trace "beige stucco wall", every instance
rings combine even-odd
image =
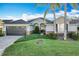
[[[3,33],[3,24],[4,24],[2,20],[0,18],[0,28],[2,31]]]
[[[46,31],[51,31],[49,32],[54,31],[53,26],[53,24],[47,24],[46,27]]]
[[[60,24],[58,24],[58,33],[64,33],[64,23]]]
[[[69,32],[77,32],[77,25],[73,24],[69,24],[68,29]]]
[[[59,17],[59,18],[55,20],[56,24],[58,24],[58,33],[64,33],[64,17]],[[71,20],[65,20],[68,22],[66,22],[68,25],[68,31],[71,32],[76,32],[77,30],[77,25],[73,24],[69,24],[69,21]]]
[[[1,19],[0,22],[0,28],[3,28],[3,23]]]
[[[58,25],[58,33],[64,33],[64,17],[62,16],[53,21]]]

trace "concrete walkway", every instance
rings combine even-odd
[[[18,39],[23,36],[3,36],[5,37],[0,37],[0,56],[1,56],[5,49],[11,45]]]

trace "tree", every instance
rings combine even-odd
[[[33,33],[36,34],[40,34],[39,26],[35,26]]]
[[[67,33],[66,26],[67,22],[66,24],[67,18],[67,3],[64,3],[64,40],[68,39],[67,38]],[[74,3],[71,3],[71,6],[75,9],[77,9],[78,5]]]

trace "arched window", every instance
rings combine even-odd
[[[35,23],[34,26],[38,26],[38,23]]]

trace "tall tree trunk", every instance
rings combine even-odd
[[[44,17],[44,28],[46,34],[46,19]]]
[[[56,31],[56,19],[55,8],[55,4],[53,8],[52,10],[53,10],[54,22],[54,33],[58,33]]]
[[[67,4],[65,2],[64,7],[64,40],[68,39],[67,38],[67,32],[66,27],[66,23],[67,19],[66,21],[67,17]]]

